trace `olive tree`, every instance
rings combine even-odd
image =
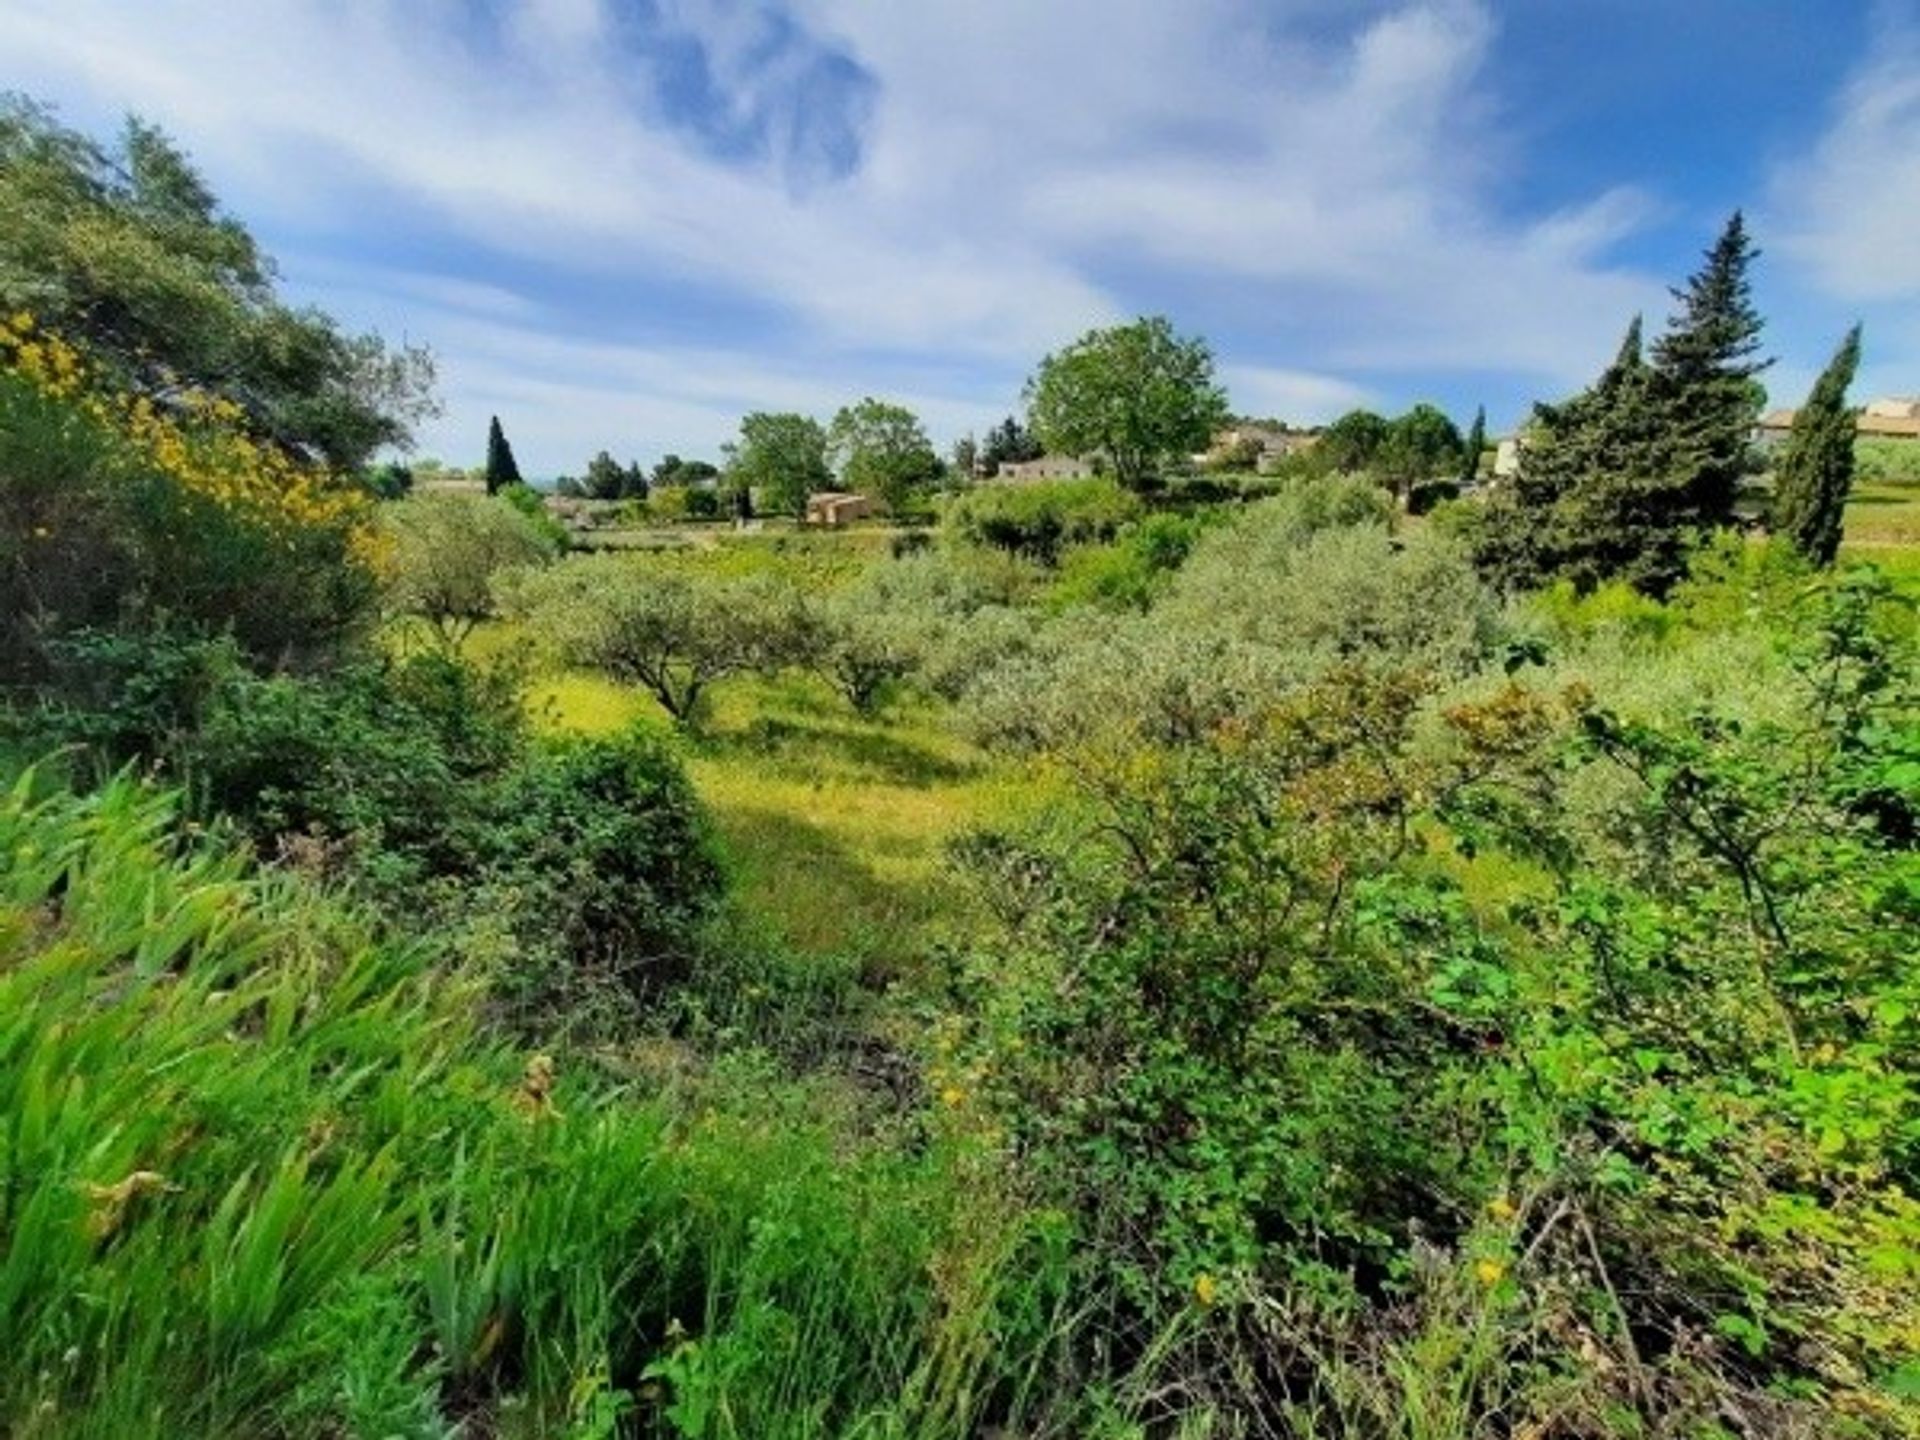
[[[387,597],[392,611],[424,621],[447,648],[457,647],[480,622],[495,615],[494,583],[501,573],[513,567],[538,564],[552,558],[556,548],[550,534],[532,518],[499,498],[457,493],[425,493],[390,506],[386,513],[394,563]]]
[[[811,662],[817,650],[817,625],[792,587],[767,577],[719,578],[669,569],[632,557],[605,555],[580,559],[551,571],[522,596],[539,632],[549,637],[564,661],[646,689],[680,727],[693,728],[702,719],[712,684],[729,676]]]
[[[1203,339],[1178,336],[1164,317],[1141,318],[1129,324],[1091,331],[1063,350],[1044,359],[1024,391],[1031,422],[1048,451],[1099,458],[1123,486],[1136,492],[1151,487],[1168,459],[1205,449],[1228,416],[1226,394],[1215,378],[1212,354]]]

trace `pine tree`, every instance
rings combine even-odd
[[[1484,406],[1479,406],[1462,449],[1462,464],[1459,482],[1462,486],[1469,486],[1475,483],[1478,477],[1480,461],[1486,446],[1487,432]]]
[[[1844,509],[1853,478],[1857,419],[1845,399],[1860,358],[1861,327],[1856,324],[1848,333],[1795,418],[1775,473],[1775,489],[1770,520],[1771,529],[1816,565],[1832,566],[1840,543]]]
[[[494,416],[490,419],[485,468],[485,484],[488,495],[495,494],[504,488],[524,483],[515,461],[511,447],[505,436],[498,417]]]
[[[1671,448],[1670,522],[1677,527],[1724,525],[1734,518],[1734,504],[1745,468],[1750,436],[1764,397],[1754,378],[1772,362],[1759,358],[1762,320],[1753,306],[1748,272],[1757,253],[1746,231],[1743,215],[1736,211],[1686,287],[1672,292],[1681,307],[1653,349],[1654,396],[1663,413]]]

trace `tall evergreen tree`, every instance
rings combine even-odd
[[[524,483],[515,461],[511,447],[505,436],[498,417],[494,416],[490,419],[485,466],[485,486],[488,494],[496,494],[503,488]]]
[[[1656,593],[1672,583],[1683,569],[1683,531],[1671,522],[1666,497],[1669,475],[1664,415],[1653,402],[1653,375],[1642,354],[1642,322],[1633,318],[1614,360],[1591,387],[1563,403],[1537,405],[1524,437],[1519,472],[1488,502],[1477,557],[1492,579],[1511,589],[1532,585],[1556,575],[1567,575],[1584,590],[1616,575]]]
[[[1845,399],[1860,358],[1861,328],[1856,324],[1848,333],[1795,418],[1775,472],[1775,488],[1770,519],[1771,529],[1817,566],[1832,566],[1841,540],[1844,509],[1853,478],[1857,424],[1855,413]]]
[[[1487,435],[1484,405],[1478,407],[1462,449],[1462,463],[1459,481],[1463,486],[1475,483],[1478,477],[1480,461],[1486,447]]]
[[[1672,292],[1681,307],[1652,350],[1656,402],[1662,409],[1672,452],[1671,521],[1677,526],[1714,526],[1731,522],[1752,434],[1764,397],[1754,378],[1772,362],[1759,356],[1762,320],[1752,302],[1749,270],[1758,253],[1747,233],[1742,213],[1736,210],[1686,286]]]

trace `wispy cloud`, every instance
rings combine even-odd
[[[1834,342],[1843,321],[1871,311],[1858,394],[1913,393],[1920,385],[1920,14],[1908,6],[1883,9],[1871,49],[1836,97],[1823,133],[1804,151],[1778,164],[1769,190],[1766,222],[1779,237],[1775,251],[1796,269],[1804,287],[1823,300]],[[1800,356],[1772,388],[1776,394],[1796,403],[1825,353]]]
[[[1239,0],[918,0],[909,6],[860,0],[499,0],[264,0],[217,8],[190,0],[12,0],[0,13],[0,44],[18,81],[98,112],[134,107],[179,132],[245,214],[327,262],[290,278],[380,319],[396,314],[442,351],[451,405],[432,445],[477,433],[474,399],[511,409],[539,468],[576,465],[612,412],[633,417],[634,442],[712,448],[744,406],[776,404],[790,375],[817,401],[913,389],[949,434],[1004,412],[1032,360],[1086,326],[1142,310],[1171,309],[1183,325],[1216,333],[1249,409],[1328,408],[1336,397],[1402,392],[1414,373],[1514,374],[1546,390],[1577,383],[1609,348],[1625,315],[1658,302],[1659,288],[1609,255],[1646,218],[1646,196],[1607,188],[1555,214],[1512,217],[1495,202],[1496,176],[1514,158],[1493,97],[1498,26],[1478,0],[1413,0],[1362,21],[1329,25],[1324,0],[1276,6]],[[621,363],[652,357],[626,380],[661,387],[646,398],[567,368],[614,335]],[[688,345],[703,296],[736,307],[726,345]],[[512,322],[518,353],[490,349],[472,320]],[[687,388],[720,354],[735,369],[710,392]]]

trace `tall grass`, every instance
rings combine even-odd
[[[471,996],[334,900],[291,878],[255,876],[234,853],[180,844],[170,802],[124,776],[91,795],[36,795],[29,775],[0,806],[0,1210],[0,1430],[18,1436],[447,1435],[455,1432],[571,1436],[962,1436],[1015,1402],[1020,1356],[1044,1353],[1060,1269],[1034,1265],[1027,1232],[970,1146],[955,1137],[862,1137],[833,1096],[751,1069],[720,1075],[683,1095],[646,1094],[504,1049],[471,1027]]]

